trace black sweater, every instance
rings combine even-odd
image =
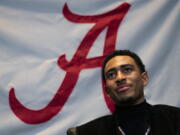
[[[143,103],[138,106],[135,106],[131,108],[122,108],[121,109],[116,107],[116,111],[112,115],[108,115],[94,120],[80,126],[76,127],[76,131],[76,135],[123,135],[119,132],[118,128],[119,124],[121,126],[126,134],[127,135],[131,134],[136,135],[144,134],[145,131],[150,124],[151,129],[150,131],[150,135],[180,135],[180,108],[178,108],[166,105],[157,105],[153,106],[147,103]],[[132,115],[130,111],[129,113],[129,109],[131,110],[132,109],[133,114]],[[134,114],[137,117],[133,117]],[[68,135],[72,133],[68,132]],[[138,133],[141,132],[143,133]]]

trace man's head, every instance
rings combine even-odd
[[[116,103],[117,104],[123,106],[138,104],[144,101],[144,86],[146,86],[148,82],[148,76],[144,65],[138,55],[128,50],[117,50],[106,57],[103,64],[102,71],[102,77],[105,84],[106,90],[107,92],[110,96]]]

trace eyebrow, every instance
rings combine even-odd
[[[127,67],[131,67],[134,68],[135,66],[131,64],[123,64],[125,65],[121,65],[117,67],[110,68],[106,73],[109,72],[117,70],[123,68]]]
[[[131,64],[127,64],[119,66],[123,68],[126,67],[133,67],[134,69],[135,66]]]

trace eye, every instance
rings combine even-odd
[[[110,80],[115,78],[117,73],[115,72],[117,71],[110,71],[105,74],[107,80],[108,78]]]
[[[123,73],[127,73],[125,74],[130,73],[133,71],[133,68],[131,67],[127,67],[123,68]]]

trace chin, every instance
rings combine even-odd
[[[128,97],[126,98],[122,99],[124,98],[119,99],[117,104],[120,105],[124,105],[122,106],[126,105],[124,106],[133,105],[137,103],[137,99],[133,97]]]

